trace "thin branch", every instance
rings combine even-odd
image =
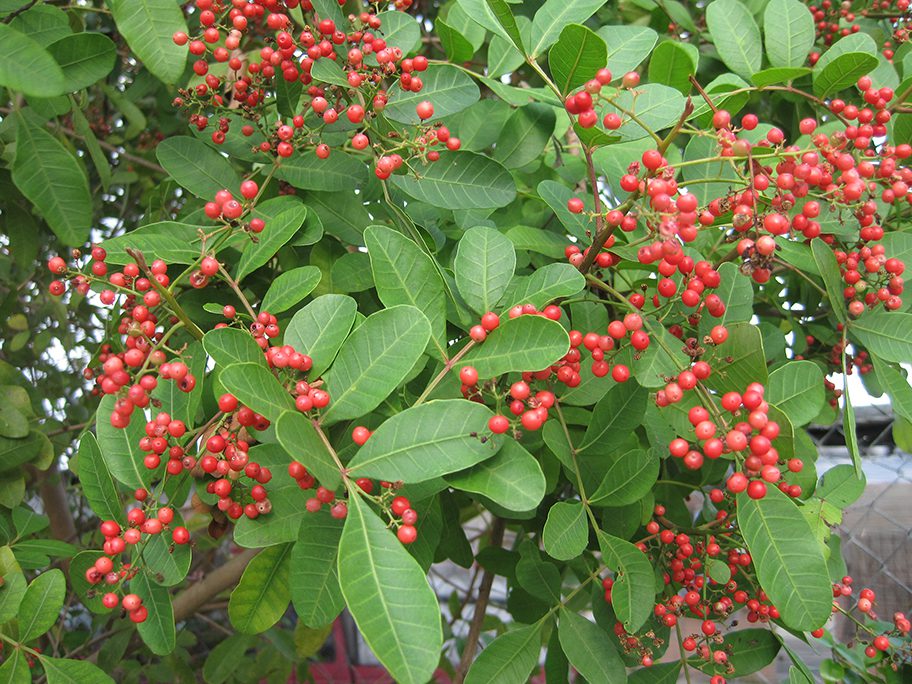
[[[32,7],[37,4],[38,0],[31,0],[16,10],[5,16],[4,18],[0,19],[0,23],[4,23],[8,24],[14,19],[28,10]]]
[[[255,549],[246,549],[205,576],[202,580],[191,585],[175,597],[173,604],[175,622],[179,622],[192,616],[210,600],[223,591],[233,586],[238,581],[246,567],[259,550]]]
[[[480,583],[469,633],[462,654],[460,662],[455,672],[453,679],[454,684],[462,684],[470,666],[474,659],[481,633],[495,575],[492,571],[485,569]],[[505,526],[504,519],[496,518],[492,526],[490,538],[491,546],[498,547],[502,545]]]

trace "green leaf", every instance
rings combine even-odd
[[[485,156],[466,151],[444,153],[438,161],[416,169],[417,175],[397,175],[390,178],[394,185],[413,198],[443,209],[479,209],[503,207],[511,203],[516,195],[515,183],[509,172],[495,160]]]
[[[482,379],[492,378],[512,371],[530,371],[541,370],[548,367],[566,354],[569,347],[569,336],[559,323],[539,316],[524,315],[516,318],[503,320],[498,328],[491,332],[483,343],[478,345],[465,356],[457,368],[469,365],[475,367]]]
[[[580,240],[588,240],[588,232],[590,228],[590,220],[584,214],[572,214],[567,207],[568,200],[577,195],[572,190],[561,183],[550,180],[544,180],[538,184],[536,190],[541,198],[555,214],[568,233]],[[570,264],[549,264],[548,266],[560,265],[565,266]],[[567,242],[565,238],[562,245],[566,246]],[[533,275],[537,272],[543,269],[537,269]],[[603,153],[607,151],[607,147]]]
[[[148,611],[148,617],[144,622],[137,625],[137,629],[144,643],[155,655],[166,655],[174,651],[176,644],[176,634],[173,609],[168,589],[154,582],[146,572],[140,572],[131,582],[131,589],[141,597]]]
[[[759,583],[779,610],[784,623],[791,628],[805,631],[815,629],[823,625],[830,615],[832,603],[831,589],[822,549],[815,539],[809,524],[789,498],[775,487],[768,487],[766,496],[760,500],[751,499],[744,492],[737,496],[738,519],[745,543],[752,556]]]
[[[498,636],[481,652],[471,666],[465,678],[465,684],[489,684],[493,682],[500,684],[523,684],[528,681],[530,674],[537,665],[541,647],[541,622],[532,625],[516,627]]]
[[[870,312],[849,324],[849,330],[868,351],[884,360],[899,363],[907,363],[912,357],[912,314],[895,312]]]
[[[505,0],[486,0],[487,6],[500,26],[521,54],[525,54],[524,42],[515,18],[509,6]]]
[[[209,653],[203,666],[202,671],[203,678],[206,684],[222,684],[232,678],[246,656],[247,650],[256,643],[249,635],[235,634],[217,644]]]
[[[93,206],[86,174],[82,166],[58,140],[39,125],[34,125],[20,112],[17,116],[16,155],[12,170],[12,179],[16,186],[46,221],[57,236],[67,245],[78,246],[83,244],[88,237],[93,215]],[[9,45],[4,42],[7,51],[2,62],[9,63]],[[2,27],[0,29],[0,40],[4,40]],[[35,81],[43,81],[44,77],[31,79]]]
[[[465,62],[471,60],[475,52],[475,49],[471,42],[456,29],[448,24],[444,19],[437,17],[434,22],[434,29],[442,44],[448,60],[452,62]]]
[[[503,440],[502,436],[494,435],[483,442],[478,434],[487,432],[487,422],[493,414],[486,406],[461,399],[432,401],[406,409],[384,422],[349,462],[346,468],[359,476],[391,481],[405,481],[413,483],[429,480],[470,467],[493,456],[499,448]]]
[[[48,684],[113,684],[114,680],[95,664],[84,660],[57,658],[41,655],[39,658],[47,679]]]
[[[470,76],[454,65],[430,65],[421,75],[423,86],[420,92],[404,91],[397,82],[389,90],[389,101],[384,110],[384,115],[397,122],[415,125],[421,122],[416,111],[416,106],[423,101],[433,102],[435,119],[447,117],[468,107],[479,100],[480,91]]]
[[[832,249],[822,239],[816,238],[811,241],[811,248],[814,261],[823,280],[832,311],[839,322],[845,324],[848,318],[839,266]]]
[[[659,35],[652,29],[644,26],[626,25],[607,25],[598,29],[597,33],[605,42],[608,47],[608,58],[607,65],[614,76],[621,76],[627,72],[632,71],[650,55]]]
[[[862,478],[863,470],[860,451],[858,443],[855,412],[851,400],[851,390],[846,381],[848,377],[849,363],[846,353],[844,344],[841,361],[844,383],[842,420],[846,446],[852,459],[857,477]]]
[[[768,375],[760,330],[748,321],[728,325],[728,339],[720,345],[711,346],[704,358],[712,365],[713,372],[705,383],[710,387],[720,393],[730,391],[742,392],[752,382],[767,383]]]
[[[528,54],[532,57],[538,57],[549,47],[556,42],[564,27],[572,23],[581,23],[594,14],[604,3],[597,0],[547,0],[535,13],[532,24],[532,37],[531,46]]]
[[[36,4],[29,9],[13,18],[9,23],[10,27],[30,38],[41,45],[47,45],[59,39],[72,33],[67,14],[60,8],[52,5],[42,4]],[[14,5],[14,9],[19,9],[23,5],[14,0],[10,0]]]
[[[460,240],[454,262],[455,280],[460,293],[468,306],[480,315],[493,310],[512,279],[516,264],[515,250],[509,239],[493,228],[476,227],[468,230]]]
[[[265,631],[275,624],[285,612],[290,601],[290,558],[292,543],[268,547],[255,556],[246,567],[237,586],[232,591],[228,606],[228,615],[233,626],[240,632],[246,634],[257,634]]]
[[[23,413],[13,406],[0,404],[0,436],[12,439],[21,439],[27,437],[30,431],[29,419]]]
[[[102,189],[107,191],[111,185],[112,175],[109,159],[100,146],[98,140],[85,115],[71,95],[72,106],[70,112],[72,119],[74,132],[81,136],[101,182]]]
[[[609,105],[615,109],[624,122],[614,133],[623,140],[635,140],[671,127],[678,121],[684,109],[686,101],[683,95],[676,89],[659,84],[651,83],[633,89],[623,90]],[[622,110],[633,111],[639,121],[628,118]]]
[[[528,545],[521,549],[522,556],[516,566],[515,573],[517,582],[521,589],[545,605],[554,606],[561,602],[561,577],[556,565],[541,558],[537,548]]]
[[[878,66],[877,47],[873,39],[867,33],[861,32],[849,35],[839,40],[823,53],[814,67],[813,82],[814,93],[820,97],[825,97],[851,86],[862,76],[867,74]]]
[[[307,213],[306,207],[300,203],[296,203],[286,208],[280,209],[277,214],[266,218],[266,228],[259,236],[259,241],[255,243],[251,242],[245,247],[237,266],[236,280],[240,281],[255,270],[268,262],[298,231],[304,224]],[[267,202],[257,208],[256,212],[259,216],[268,211]]]
[[[503,132],[498,138],[493,157],[507,169],[519,169],[539,159],[554,132],[556,116],[552,106],[538,103],[530,103],[515,110],[505,124]]]
[[[677,684],[679,674],[681,667],[681,661],[654,664],[648,667],[643,667],[631,673],[627,681],[631,684]]]
[[[82,486],[83,494],[94,512],[103,520],[109,519],[124,522],[123,507],[113,478],[103,458],[94,433],[87,432],[81,437],[78,453],[78,474]]]
[[[300,462],[322,482],[326,487],[335,488],[341,481],[341,476],[338,468],[320,437],[311,419],[296,411],[287,411],[280,416],[275,426],[277,439],[291,457]]]
[[[19,572],[13,571],[3,576],[3,583],[0,587],[0,624],[4,624],[16,617],[27,589],[25,577]]]
[[[130,47],[148,69],[159,79],[168,85],[177,83],[185,69],[188,48],[176,46],[172,40],[173,33],[180,31],[187,32],[187,27],[179,4],[171,0],[110,0],[109,5],[119,32],[123,35]]]
[[[385,525],[358,496],[352,496],[339,547],[338,565],[339,579],[343,595],[360,632],[373,652],[395,680],[404,684],[424,684],[432,675],[439,661],[443,638],[438,600],[428,583],[424,572],[418,563],[405,549]]]
[[[692,87],[689,77],[696,73],[699,60],[699,53],[696,47],[688,43],[682,43],[672,39],[664,41],[656,47],[650,59],[648,75],[650,82],[660,83],[674,88],[685,94],[689,93]]]
[[[579,556],[586,547],[589,539],[588,526],[585,507],[581,501],[565,501],[556,503],[550,508],[543,530],[543,546],[548,555],[558,560],[567,561]]]
[[[48,45],[48,51],[58,63],[63,71],[65,87],[70,93],[90,86],[108,75],[114,67],[116,56],[116,46],[108,37],[100,33],[84,32],[66,36]]]
[[[512,242],[515,249],[534,252],[555,259],[564,257],[564,249],[567,243],[566,239],[554,232],[544,231],[539,228],[528,226],[514,226],[505,233],[506,237]]]
[[[203,227],[170,221],[165,221],[145,225],[118,237],[108,239],[104,242],[108,255],[106,262],[110,265],[122,265],[134,261],[126,252],[126,248],[137,249],[147,254],[152,254],[170,263],[181,264],[192,264],[200,257],[202,249],[200,234]]]
[[[420,358],[430,339],[431,331],[429,321],[418,308],[403,305],[385,309],[371,315],[351,334],[342,347],[330,371],[325,375],[326,387],[332,401],[322,417],[324,424],[365,415],[374,409],[397,387],[401,384]]]
[[[793,425],[800,426],[807,424],[819,414],[825,398],[823,373],[818,365],[809,361],[798,360],[788,362],[771,373],[768,382],[766,399],[787,414]]]
[[[266,367],[263,350],[256,343],[250,333],[246,330],[226,327],[212,330],[205,334],[203,340],[203,346],[208,355],[212,357],[216,364],[223,367],[238,363],[257,363]]]
[[[866,484],[866,479],[863,472],[859,478],[853,466],[846,464],[840,464],[830,469],[820,478],[820,482],[814,493],[816,497],[841,509],[845,509],[859,498],[864,491]]]
[[[713,558],[709,558],[706,565],[708,576],[718,584],[725,584],[731,579],[731,570],[726,562]]]
[[[531,276],[516,276],[499,304],[500,309],[507,309],[518,304],[531,304],[537,308],[541,309],[556,299],[573,296],[582,291],[585,286],[585,279],[577,269],[568,263],[553,263],[537,269]]]
[[[812,69],[807,67],[776,67],[772,68],[764,69],[753,74],[750,81],[756,86],[760,87],[789,82],[812,73]]]
[[[99,449],[110,473],[120,482],[133,489],[145,487],[152,474],[144,465],[144,454],[139,448],[139,441],[145,434],[141,416],[134,416],[129,425],[123,429],[112,427],[110,420],[116,399],[113,395],[105,395],[100,402],[97,414],[96,435]]]
[[[699,661],[695,658],[688,661],[691,665],[708,674],[726,675],[729,671],[732,666],[739,676],[747,676],[759,671],[766,667],[774,661],[781,647],[781,643],[774,632],[768,629],[756,628],[735,631],[726,634],[720,647],[730,654],[728,664],[707,663],[706,661]]]
[[[21,602],[18,613],[19,633],[21,642],[26,643],[45,633],[57,620],[62,609],[66,591],[66,583],[63,573],[58,569],[51,569],[35,578],[29,585]]]
[[[382,226],[370,226],[364,232],[365,247],[367,247],[378,298],[385,306],[410,305],[422,311],[431,324],[432,338],[441,357],[446,360],[446,298],[443,281],[433,260],[412,240],[392,229]]]
[[[310,294],[319,283],[323,274],[317,266],[302,266],[282,273],[275,278],[263,298],[260,309],[275,314],[288,310]]]
[[[814,45],[816,36],[813,16],[806,5],[799,0],[770,0],[764,11],[764,28],[766,52],[771,64],[776,67],[800,67],[804,65],[808,54]]]
[[[276,173],[277,177],[300,189],[315,191],[333,191],[346,190],[367,182],[367,167],[361,159],[336,149],[327,159],[321,159],[311,153],[300,153],[283,160]],[[356,197],[352,194],[351,201],[355,201]]]
[[[288,453],[280,444],[269,443],[258,445],[249,451],[250,459],[269,469],[273,475],[268,488],[269,500],[272,505],[271,513],[252,519],[243,516],[235,522],[233,538],[236,545],[247,548],[258,548],[296,541],[302,520],[307,514],[305,504],[309,494],[303,492],[297,482],[288,473],[288,468],[291,458]],[[339,485],[338,469],[336,469],[336,482],[328,480],[324,484],[331,489]],[[295,446],[298,451],[309,450],[303,443]],[[276,434],[282,418],[276,424]],[[322,444],[317,444],[318,447],[323,448]]]
[[[706,22],[717,50],[726,66],[747,80],[762,67],[762,48],[760,31],[751,13],[740,0],[715,0],[706,7]]]
[[[293,316],[285,331],[284,341],[301,353],[309,355],[312,359],[313,363],[310,373],[312,377],[320,377],[333,362],[339,350],[352,328],[357,312],[357,303],[349,295],[327,294],[316,298]]]
[[[345,605],[339,584],[337,565],[338,550],[343,528],[341,521],[332,518],[326,506],[316,513],[307,513],[302,521],[298,538],[291,551],[291,570],[290,574],[291,598],[296,612],[303,623],[314,628],[332,623]]]
[[[604,40],[590,29],[580,24],[569,24],[561,30],[559,39],[549,52],[548,62],[552,77],[562,94],[566,95],[594,77],[597,70],[607,67],[608,49]]]
[[[246,362],[231,365],[222,370],[218,378],[228,391],[235,395],[241,403],[251,408],[271,421],[276,421],[283,411],[295,410],[294,401],[272,372],[262,364]]]
[[[635,449],[622,454],[612,457],[600,485],[589,498],[589,504],[616,507],[628,505],[637,502],[650,491],[658,478],[660,465],[660,460],[653,450]]]
[[[377,13],[378,20],[380,18],[384,38],[389,46],[397,46],[407,55],[417,50],[421,42],[421,30],[417,18],[404,12],[394,11],[388,11]]]
[[[588,681],[603,684],[622,684],[627,681],[625,666],[609,636],[602,628],[582,616],[577,614],[566,608],[561,608],[560,613],[558,632],[561,646],[573,667]]]
[[[192,550],[189,544],[178,545],[173,543],[170,534],[163,533],[149,537],[143,549],[142,557],[152,580],[159,585],[168,587],[177,585],[185,579],[189,571],[192,558]],[[177,512],[171,527],[184,526],[184,518]]]
[[[31,38],[6,24],[0,24],[0,42],[4,47],[3,59],[0,63],[0,85],[33,97],[52,97],[67,92],[63,72],[55,60],[43,46]]]
[[[180,389],[179,382],[159,382],[157,386],[151,393],[152,399],[161,402],[161,410],[171,415],[172,419],[181,420],[188,426],[193,425],[197,412],[202,400],[207,357],[202,342],[194,341],[184,348],[181,355],[191,374],[197,379],[196,387],[190,392],[185,392]]]
[[[611,442],[620,436],[631,432],[641,424],[646,411],[648,392],[631,379],[625,383],[614,384],[595,406],[591,420],[588,425],[583,442],[577,451],[583,451],[589,447],[604,440]]]
[[[219,190],[226,189],[233,193],[237,192],[241,181],[239,176],[225,157],[201,140],[190,136],[174,136],[164,140],[156,147],[156,157],[161,165],[177,183],[202,199],[211,201]]]
[[[337,61],[332,59],[319,59],[314,62],[311,72],[312,77],[316,81],[320,81],[348,88],[350,86],[344,71]],[[293,103],[293,111],[298,112],[297,101]]]
[[[0,666],[0,680],[6,684],[31,684],[32,680],[31,671],[27,660],[23,651],[17,648],[12,651],[6,658],[2,666]]]
[[[541,501],[545,492],[545,477],[537,459],[515,440],[507,438],[498,452],[492,457],[464,471],[447,475],[445,479],[453,487],[460,490],[480,494],[506,509],[517,511],[533,510]]]
[[[891,365],[881,360],[876,355],[872,357],[877,378],[891,399],[891,406],[894,413],[912,422],[912,388],[908,378],[904,373],[901,367]]]
[[[618,617],[623,623],[627,632],[634,632],[642,626],[652,613],[655,596],[655,580],[652,566],[646,555],[633,544],[599,530],[597,534],[603,562],[616,573],[612,594],[612,605]]]

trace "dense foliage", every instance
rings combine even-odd
[[[0,0],[1,177],[0,300],[5,328],[0,357],[0,682],[281,682],[320,674],[314,658],[343,608],[395,681],[547,682],[673,682],[694,672],[718,684],[759,671],[784,650],[792,661],[790,682],[813,682],[816,676],[782,640],[787,633],[832,652],[819,673],[829,681],[906,682],[912,673],[909,618],[848,575],[833,528],[865,488],[846,376],[858,373],[869,393],[891,398],[899,443],[910,446],[912,390],[901,363],[912,361],[912,318],[902,276],[912,252],[912,57],[908,0],[806,4],[798,0],[712,0],[361,2],[350,0],[81,0],[68,3]],[[854,463],[818,475],[807,425],[841,422]],[[428,572],[464,567],[468,587],[431,589]],[[854,638],[839,644],[828,630],[833,613],[854,624]]]

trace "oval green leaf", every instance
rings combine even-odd
[[[232,624],[239,632],[247,634],[256,634],[267,630],[279,620],[285,612],[290,601],[290,558],[292,543],[268,547],[255,556],[245,569],[238,584],[232,592],[228,603],[228,614]]]
[[[396,306],[372,314],[354,331],[342,347],[332,368],[325,376],[326,387],[332,401],[322,417],[324,423],[359,417],[373,410],[404,380],[422,355],[431,335],[430,324],[422,312],[413,306]]]
[[[832,594],[823,552],[809,524],[789,498],[775,487],[768,487],[766,496],[760,500],[751,499],[744,493],[737,495],[738,519],[745,543],[752,556],[759,583],[779,610],[783,622],[791,628],[804,631],[816,629],[824,624],[831,612]]]
[[[438,599],[429,585],[424,572],[418,563],[357,494],[349,499],[349,509],[339,546],[338,569],[341,590],[350,611],[367,644],[396,681],[406,684],[424,684],[432,675],[438,663],[443,640]]]
[[[503,436],[493,435],[483,442],[480,435],[487,432],[487,422],[493,414],[486,406],[461,399],[433,401],[409,408],[384,421],[346,466],[354,475],[392,481],[420,482],[468,468],[493,456],[502,444]]]

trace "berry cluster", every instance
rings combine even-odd
[[[225,143],[235,119],[241,117],[240,135],[249,139],[258,134],[261,141],[252,146],[256,152],[287,158],[308,148],[320,159],[328,159],[332,149],[324,139],[343,115],[348,122],[366,130],[357,130],[348,141],[354,150],[365,150],[372,142],[367,133],[376,115],[385,109],[389,101],[388,87],[395,82],[403,92],[418,93],[424,88],[420,74],[429,67],[426,56],[407,57],[400,48],[384,40],[382,19],[371,11],[348,15],[346,26],[338,26],[333,19],[318,17],[310,2],[219,2],[212,0],[196,0],[200,30],[193,38],[182,32],[173,35],[174,44],[185,46],[196,59],[192,69],[204,82],[180,92],[172,104],[188,111],[189,122],[204,132],[213,120],[218,120],[210,139],[219,146]],[[402,167],[407,156],[434,162],[441,156],[433,147],[440,143],[450,150],[460,149],[460,141],[443,126],[421,126],[413,141],[401,136],[384,148],[378,143],[387,136],[376,132],[378,154],[373,171],[383,180]],[[304,85],[307,98],[286,122],[265,116],[270,94],[285,86],[279,83]],[[299,7],[308,14],[306,26],[296,34],[289,12]],[[433,102],[421,101],[415,109],[421,123],[434,117]],[[220,77],[211,70],[212,63],[227,64],[228,74]],[[227,215],[212,208],[211,218]],[[411,2],[398,2],[405,8]]]
[[[157,509],[154,515],[148,517],[143,507],[132,508],[127,515],[128,527],[124,530],[115,520],[104,520],[99,527],[104,538],[103,552],[85,572],[85,579],[92,586],[105,585],[106,589],[102,597],[102,604],[110,610],[121,606],[133,623],[142,623],[148,618],[148,611],[137,594],[127,592],[126,585],[142,570],[141,566],[121,561],[121,556],[129,546],[139,548],[151,538],[170,528],[173,543],[181,546],[190,542],[190,534],[186,527],[178,526],[170,527],[175,515],[174,509],[163,505]],[[148,491],[136,490],[137,501],[144,502],[148,500]]]

